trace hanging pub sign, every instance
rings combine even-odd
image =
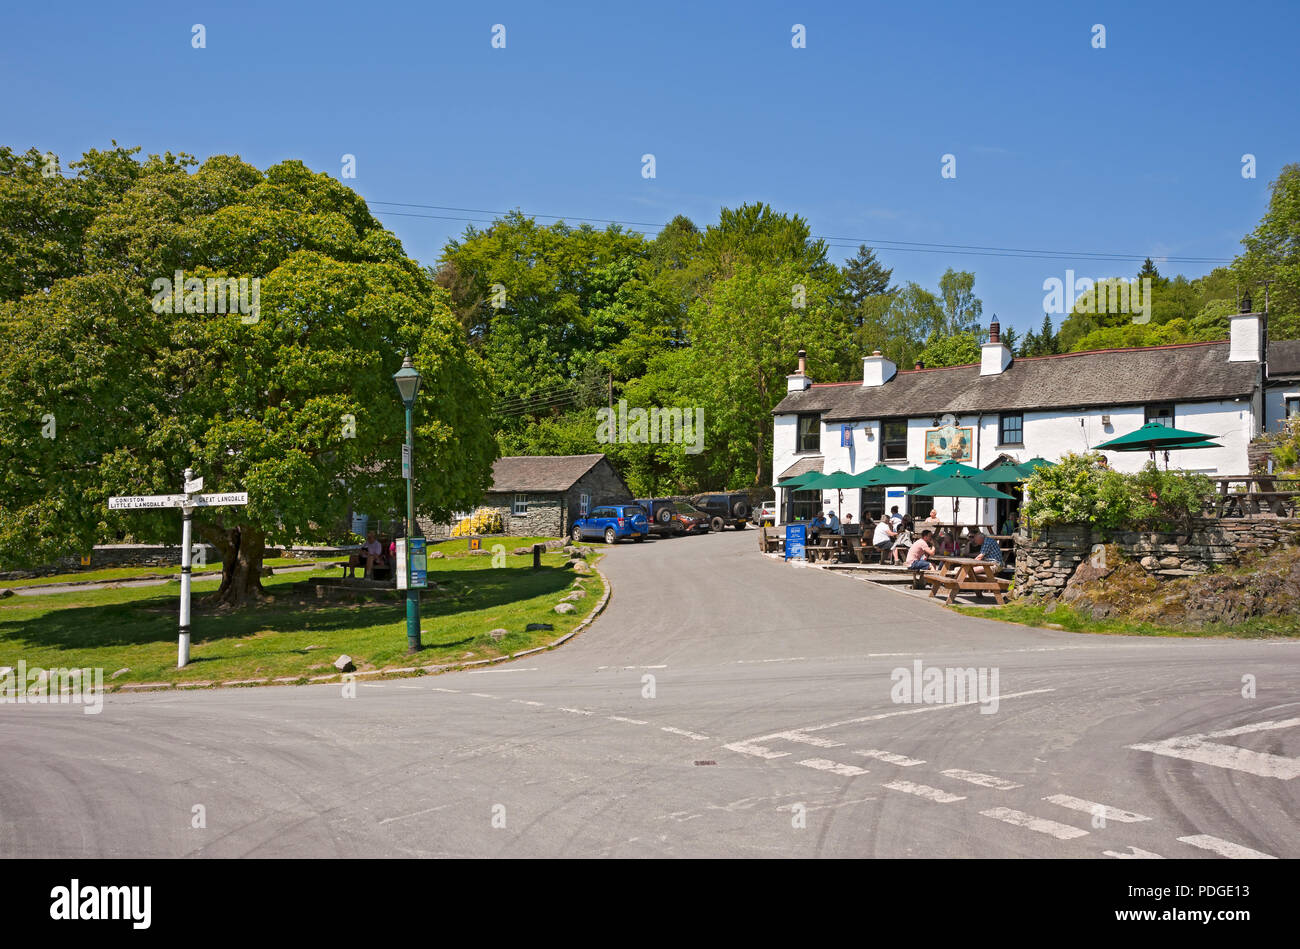
[[[951,460],[961,462],[972,460],[973,427],[944,426],[939,428],[927,429],[925,433],[925,445],[924,462],[937,464]]]

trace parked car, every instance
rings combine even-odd
[[[761,526],[765,524],[770,524],[775,525],[777,521],[777,510],[775,501],[767,501],[762,504],[760,508],[755,511],[754,518],[756,525]]]
[[[578,518],[574,521],[571,533],[573,541],[580,542],[585,538],[602,537],[606,543],[615,544],[619,539],[630,538],[637,542],[643,541],[649,533],[649,522],[645,512],[639,505],[632,503],[594,506],[588,516]]]
[[[709,518],[711,530],[720,531],[729,525],[739,530],[746,526],[752,508],[747,495],[739,493],[700,494],[691,498],[692,503],[705,513]]]
[[[684,533],[684,528],[677,518],[677,512],[674,502],[668,499],[660,498],[647,498],[634,501],[647,513],[651,533],[657,536],[675,536]]]
[[[683,529],[683,533],[693,534],[706,533],[710,531],[709,517],[703,512],[686,502],[674,501],[677,520]]]

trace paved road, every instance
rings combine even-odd
[[[750,531],[617,547],[602,564],[615,589],[605,615],[561,649],[488,670],[361,684],[351,700],[335,685],[110,696],[98,717],[73,706],[0,706],[0,856],[682,856],[1207,857],[1300,857],[1300,644],[1082,636],[961,616],[895,591],[762,558]],[[989,691],[966,700],[896,701],[917,660],[924,669],[985,669]],[[1256,697],[1242,697],[1245,676],[1254,676]]]

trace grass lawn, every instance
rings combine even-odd
[[[470,556],[462,540],[433,546],[447,557],[428,561],[430,586],[421,596],[424,651],[417,656],[406,655],[404,594],[393,591],[334,590],[318,599],[313,578],[340,576],[337,569],[268,577],[262,581],[271,601],[239,611],[213,611],[201,607],[204,594],[217,590],[218,578],[194,580],[191,662],[183,671],[176,668],[178,590],[176,586],[85,590],[34,597],[10,597],[0,602],[0,666],[15,666],[19,660],[42,668],[103,667],[106,679],[116,670],[130,668],[112,683],[222,681],[330,674],[335,657],[348,653],[359,670],[487,659],[549,644],[589,616],[605,589],[598,575],[575,575],[562,551],[544,554],[542,570],[533,571],[531,555],[512,556],[509,551],[545,538],[483,538],[486,550],[499,541],[506,546],[505,564],[494,568],[492,555]],[[553,607],[578,587],[587,591],[572,614],[556,614]],[[525,632],[525,625],[536,622],[551,623],[554,630]],[[487,635],[496,627],[509,631],[498,643]]]
[[[1232,626],[1213,624],[1198,628],[1177,628],[1118,618],[1114,619],[1096,620],[1064,604],[1048,606],[1025,603],[1011,603],[1005,606],[981,607],[956,606],[950,607],[963,614],[1032,626],[1061,628],[1073,632],[1153,636],[1206,637],[1223,637],[1249,639],[1277,637],[1300,637],[1300,614],[1259,617]]]
[[[168,567],[154,566],[123,567],[76,571],[46,576],[14,580],[0,581],[0,588],[14,588],[75,582],[108,582],[146,577],[173,575],[179,576],[181,567],[177,565]],[[304,566],[312,562],[307,559],[286,557],[282,558],[266,558],[263,565],[272,567],[293,566]],[[193,577],[205,573],[221,573],[221,562],[215,562],[202,567],[194,566]]]

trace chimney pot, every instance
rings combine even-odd
[[[806,375],[806,352],[803,348],[798,351],[798,374],[802,375]]]
[[[1247,291],[1242,298],[1241,308],[1240,313],[1247,314],[1253,312],[1252,307],[1252,300],[1249,291]]]
[[[915,363],[914,370],[920,370],[924,368],[924,365],[922,361],[918,359]]]
[[[994,343],[1000,342],[1000,323],[995,317],[990,325],[989,338],[989,342]]]
[[[882,355],[881,351],[877,349],[878,350],[873,350],[871,355],[874,356],[880,356]]]

